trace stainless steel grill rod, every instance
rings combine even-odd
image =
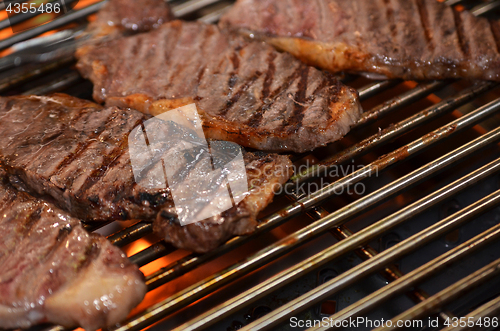
[[[500,203],[500,189],[492,194],[466,207],[454,214],[401,242],[397,245],[380,253],[373,258],[364,262],[297,298],[242,328],[241,331],[256,330],[268,330],[275,326],[288,317],[301,311],[327,298],[336,292],[348,286],[370,274],[375,272],[397,259],[411,252],[417,248],[436,239],[462,224],[480,215],[496,206]]]
[[[436,310],[462,295],[467,293],[496,276],[500,275],[500,259],[498,259],[443,290],[421,303],[416,305],[405,312],[392,319],[393,325],[392,327],[387,326],[374,329],[378,331],[387,331],[397,329],[396,325],[396,321],[414,320],[424,316]]]
[[[257,268],[271,260],[288,252],[332,227],[339,225],[370,207],[421,181],[431,174],[443,169],[455,161],[463,160],[465,156],[497,140],[500,136],[500,128],[498,128],[421,168],[419,172],[414,172],[411,177],[405,176],[406,181],[398,180],[390,184],[383,190],[379,190],[331,214],[332,217],[322,219],[273,244],[240,262],[195,284],[155,305],[115,330],[138,330],[164,317],[175,310],[196,300],[222,286],[239,276]],[[378,171],[379,166],[384,168],[401,160],[401,157],[394,156],[402,153],[400,149],[381,158],[377,161],[314,193],[309,197],[303,199],[283,211],[273,215],[279,219],[284,219],[283,213],[288,211],[289,217],[309,208],[333,195],[338,188],[349,183],[353,180],[358,181]],[[500,109],[500,98],[423,137],[401,148],[409,155],[415,153],[455,132],[471,125]]]
[[[196,0],[192,1],[187,1],[175,7],[174,14],[178,17],[186,16],[203,8],[212,5],[221,1],[222,0]]]
[[[153,244],[147,248],[129,257],[130,261],[135,264],[141,267],[161,257],[169,254],[177,250],[173,245],[168,244],[162,240],[158,242]]]
[[[395,97],[363,113],[357,123],[351,128],[358,128],[363,127],[377,120],[394,111],[419,100],[451,83],[452,82],[444,80],[446,81],[436,81],[428,83],[420,84],[414,88]]]
[[[492,10],[497,8],[500,7],[500,1],[493,1],[488,3],[479,5],[471,10],[472,13],[477,16],[485,14],[488,12],[492,11]]]
[[[485,318],[500,317],[500,296],[494,299],[479,307],[464,317],[467,322],[471,320],[473,321],[474,325],[478,325],[480,321],[484,325]],[[460,331],[464,330],[473,329],[470,327],[465,327],[449,325],[451,326],[442,329],[442,331]],[[496,321],[500,322],[500,318]]]
[[[405,275],[399,279],[365,297],[354,304],[335,314],[329,317],[331,321],[340,321],[345,320],[366,314],[369,311],[378,307],[384,302],[397,295],[403,293],[413,286],[417,285],[441,270],[453,263],[454,263],[470,254],[500,238],[500,223],[462,244]],[[312,328],[308,331],[330,330],[338,328],[334,327],[324,328]]]
[[[495,173],[500,171],[500,158],[499,158],[433,193],[415,202],[395,213],[360,231],[332,246],[326,250],[301,262],[285,271],[269,279],[229,300],[179,327],[179,330],[189,331],[203,328],[214,323],[230,314],[232,310],[238,309],[270,293],[300,277],[314,269],[361,246],[392,228],[431,207]]]
[[[448,0],[444,2],[448,5],[451,6],[458,4],[464,0]]]
[[[403,82],[404,81],[396,79],[394,80],[387,80],[375,82],[369,84],[363,87],[358,90],[360,100],[365,100],[380,93],[381,92],[391,88]]]

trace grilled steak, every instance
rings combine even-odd
[[[117,38],[100,43],[97,47],[83,47],[77,53],[79,71],[94,83],[94,99],[110,106],[130,107],[153,115],[194,102],[201,113],[205,133],[208,138],[232,141],[244,146],[265,150],[305,152],[339,139],[349,131],[350,127],[359,118],[361,111],[356,91],[343,85],[331,75],[306,65],[285,53],[280,53],[264,43],[248,41],[239,36],[222,33],[216,26],[195,22],[171,21],[153,31],[125,38]]]
[[[26,328],[38,323],[49,322],[69,327],[81,326],[88,330],[95,330],[102,327],[111,326],[123,320],[127,315],[143,298],[146,292],[143,276],[118,248],[112,245],[104,238],[96,234],[87,234],[79,221],[53,206],[14,189],[2,178],[0,187],[0,328]]]
[[[378,73],[390,78],[419,79],[468,78],[473,79],[500,80],[500,23],[477,17],[466,11],[459,12],[446,5],[435,0],[354,0],[350,1],[338,0],[318,0],[298,1],[276,0],[239,0],[221,20],[221,25],[265,40],[280,49],[289,52],[307,63],[335,72],[343,71]]]
[[[231,234],[243,235],[253,232],[257,224],[256,219],[259,212],[271,202],[275,190],[290,177],[290,162],[286,157],[269,154],[263,154],[245,153],[244,157],[247,173],[247,180],[255,189],[251,190],[249,195],[234,208],[230,209],[215,217],[209,222],[198,222],[180,226],[169,210],[165,209],[159,214],[153,225],[155,232],[178,247],[194,251],[209,251],[215,248],[230,238]]]
[[[156,156],[136,154],[134,159],[143,162],[139,178],[134,174],[129,147],[130,132],[149,124],[147,116],[135,110],[112,107],[104,108],[98,105],[65,95],[56,95],[49,97],[0,97],[0,136],[6,137],[0,141],[0,162],[4,163],[6,171],[23,186],[34,194],[49,198],[76,217],[89,220],[141,219],[150,220],[158,218],[155,228],[162,232],[166,239],[179,247],[200,251],[204,251],[233,235],[251,232],[256,226],[255,216],[273,198],[273,187],[286,181],[290,175],[290,161],[287,157],[274,154],[260,155],[248,152],[243,154],[247,164],[247,176],[258,189],[221,216],[209,218],[200,223],[195,237],[207,235],[203,243],[189,242],[189,235],[173,235],[172,211],[174,207],[170,186],[151,186],[151,181],[157,178],[156,167],[166,160],[173,160],[181,164],[178,171],[183,171],[186,164],[197,165],[197,157],[184,162],[171,154],[175,151],[168,139],[160,139],[149,147],[152,151],[160,151]],[[167,126],[156,131],[171,137],[175,129]],[[161,230],[165,214],[168,215],[168,233]],[[190,231],[191,226],[174,231],[183,232]],[[252,175],[258,167],[263,167],[260,173]],[[186,134],[185,140],[194,139],[191,134]],[[186,176],[194,174],[188,166]],[[189,158],[188,152],[182,157]]]
[[[88,29],[92,34],[102,36],[116,33],[125,34],[130,34],[147,31],[156,28],[165,22],[169,21],[174,18],[170,8],[164,0],[143,0],[139,1],[121,0],[108,0],[108,3],[99,11],[95,21],[91,22]]]

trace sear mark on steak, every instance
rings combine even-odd
[[[153,225],[154,231],[176,246],[193,251],[210,251],[226,241],[233,235],[242,235],[252,233],[257,225],[256,219],[259,212],[272,201],[275,190],[288,179],[291,173],[291,163],[287,157],[278,155],[258,153],[245,153],[244,157],[247,173],[247,179],[251,188],[249,195],[234,208],[230,209],[215,217],[209,222],[198,222],[180,226],[176,222],[173,211],[166,209],[159,213]]]
[[[375,73],[391,78],[422,79],[467,78],[500,81],[499,22],[477,17],[466,11],[459,12],[436,0],[355,0],[351,1],[337,0],[315,0],[305,1],[273,0],[239,0],[221,20],[220,26],[265,40],[279,49],[287,51],[307,63],[335,72],[341,71]]]
[[[143,298],[146,292],[143,276],[135,265],[131,264],[119,248],[113,246],[104,237],[86,232],[79,221],[51,205],[14,189],[0,172],[0,270],[0,328],[27,328],[36,324],[48,322],[68,327],[80,326],[88,330],[94,330],[104,327],[110,327],[123,320],[128,314]]]
[[[345,86],[332,75],[306,65],[286,53],[280,53],[266,43],[247,41],[243,37],[221,32],[217,26],[196,22],[171,21],[153,31],[128,37],[106,40],[93,47],[84,47],[77,50],[78,68],[83,76],[94,82],[94,99],[109,106],[130,107],[153,115],[194,102],[201,113],[205,134],[208,138],[232,141],[244,146],[263,150],[305,152],[339,139],[345,135],[361,115],[357,92],[353,89]]]
[[[272,199],[276,186],[285,182],[291,174],[291,163],[288,157],[272,154],[243,152],[249,185],[255,188],[245,199],[220,216],[206,219],[199,223],[197,227],[180,227],[161,215],[171,215],[174,205],[169,187],[153,188],[148,187],[150,178],[155,178],[156,165],[163,159],[167,159],[173,151],[161,145],[170,143],[168,139],[159,139],[158,145],[151,145],[151,150],[159,150],[165,153],[151,159],[145,152],[143,159],[144,182],[137,183],[134,176],[128,144],[130,133],[149,117],[137,111],[112,107],[104,108],[93,103],[65,95],[57,94],[49,97],[43,96],[0,97],[0,136],[6,137],[0,141],[0,162],[3,162],[13,184],[34,194],[46,197],[76,217],[86,220],[103,221],[126,219],[156,220],[154,229],[177,247],[203,252],[214,247],[230,237],[251,232],[256,227],[256,216]],[[186,161],[175,159],[181,169],[183,165],[188,164],[194,158],[185,152]],[[159,130],[166,138],[174,131]]]

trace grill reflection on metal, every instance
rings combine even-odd
[[[128,329],[137,330],[145,327],[149,320],[162,318],[175,310],[185,306],[221,287],[230,281],[255,269],[323,233],[333,226],[337,226],[372,206],[385,200],[404,189],[417,183],[438,170],[450,165],[454,161],[460,161],[468,154],[492,143],[500,138],[500,128],[499,128],[448,154],[446,158],[438,160],[414,172],[412,176],[406,181],[398,180],[390,184],[386,190],[381,189],[373,194],[368,195],[318,221],[264,249],[229,268],[213,275],[195,284],[152,307],[145,313],[136,317],[126,325],[116,330],[123,330]],[[331,198],[336,191],[336,187],[359,181],[375,171],[379,171],[392,164],[399,162],[405,158],[471,125],[500,110],[500,99],[474,111],[443,127],[381,158],[375,162],[302,199],[281,211],[272,215],[268,222],[279,222],[312,207],[327,198]],[[252,290],[248,292],[256,292]]]
[[[249,236],[234,238],[212,252],[202,255],[191,254],[148,276],[146,282],[150,291],[224,254],[295,217],[306,212],[314,215],[315,222],[237,263],[179,292],[141,313],[114,330],[138,330],[149,326],[179,309],[209,294],[250,271],[256,269],[328,231],[333,231],[344,240],[303,261],[180,326],[177,330],[195,330],[208,328],[233,312],[282,287],[335,258],[356,250],[374,238],[482,180],[500,171],[500,158],[494,161],[365,228],[356,233],[350,232],[343,224],[407,189],[435,175],[441,170],[456,164],[500,139],[499,127],[377,190],[330,214],[320,207],[321,203],[335,196],[336,190],[368,178],[372,173],[384,171],[389,166],[402,163],[408,157],[427,150],[439,142],[480,122],[500,110],[500,98],[382,157],[365,167],[356,171],[305,197],[294,197],[295,202],[262,220],[256,232]],[[309,307],[369,274],[385,268],[400,256],[490,209],[499,202],[500,195],[497,191],[393,247],[378,254],[366,247],[361,251],[366,261],[274,311],[246,326],[245,329],[269,329],[291,314],[290,310],[298,311]],[[495,88],[498,84],[481,82],[388,128],[329,158],[304,173],[296,175],[290,185],[301,183],[318,174],[318,167],[328,167],[362,155],[471,101],[480,94]],[[336,319],[358,316],[371,310],[382,302],[408,290],[455,261],[468,255],[500,237],[499,224],[409,273],[403,276],[393,269],[387,269],[393,282],[332,316]],[[431,297],[420,291],[414,293],[422,302],[396,318],[415,318],[440,311],[444,303],[462,293],[465,285],[471,287],[497,274],[499,261],[495,262]],[[452,81],[438,81],[421,84],[365,112],[356,127],[364,127],[449,85]],[[0,92],[4,93],[14,87],[61,68],[66,68],[75,61],[71,57],[36,66],[0,80]],[[0,48],[4,48],[84,17],[102,7],[102,2],[73,13],[63,20],[59,19],[31,31],[19,34],[0,42]],[[114,244],[123,247],[151,233],[151,225],[146,222],[139,222],[107,238]],[[23,93],[47,93],[62,90],[82,81],[76,72],[72,71]],[[162,240],[130,257],[140,267],[172,252],[176,249]],[[364,101],[403,82],[396,80],[373,83],[359,89],[360,99]],[[174,7],[174,13],[186,15],[222,1],[218,0],[190,0]],[[500,297],[477,308],[470,316],[493,316],[500,311]],[[228,6],[224,6],[198,19],[208,22],[215,22]],[[474,14],[484,14],[498,7],[499,1],[476,7]],[[49,330],[64,330],[56,326]]]

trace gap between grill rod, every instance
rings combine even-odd
[[[479,307],[470,313],[465,316],[465,321],[470,321],[470,320],[474,321],[474,325],[477,325],[477,322],[482,321],[487,317],[496,317],[500,316],[500,296],[494,299],[487,303]],[[459,327],[461,326],[454,327],[451,325],[441,330],[443,331],[458,331],[467,330],[471,327]]]
[[[446,80],[444,81],[432,81],[434,82],[420,84],[414,88],[385,102],[380,105],[375,107],[370,110],[363,113],[358,121],[352,128],[356,129],[368,125],[394,111],[415,102],[436,91],[443,88],[452,82]]]
[[[475,237],[405,275],[396,281],[386,286],[367,296],[354,304],[335,314],[329,317],[332,320],[343,320],[359,316],[376,308],[376,305],[380,305],[396,295],[400,294],[415,285],[421,283],[433,275],[451,264],[456,262],[488,244],[500,238],[500,223]],[[325,330],[338,329],[337,328],[318,328],[313,330]],[[498,199],[491,203],[498,203]],[[498,197],[498,191],[496,196]]]
[[[380,327],[374,330],[379,331],[387,331],[396,329],[396,321],[400,320],[401,321],[417,319],[423,316],[430,311],[436,310],[462,295],[468,293],[482,284],[492,279],[500,274],[500,258],[491,263],[436,294],[420,304],[417,305],[392,319],[393,327]],[[498,198],[498,190],[496,193]]]
[[[390,100],[379,107],[375,107],[372,111],[367,111],[370,113],[377,113],[381,110],[387,112],[395,110],[402,106],[410,103],[415,100],[425,97],[428,94],[446,85],[446,82],[431,82],[431,83],[420,85],[404,94]],[[140,266],[159,258],[171,252],[173,247],[163,241],[159,241],[132,258]],[[180,270],[178,266],[183,265],[182,271],[186,272],[206,262],[212,258],[205,255],[201,257],[197,254],[191,254],[183,259],[181,262],[177,261],[172,265],[161,269],[156,273],[165,275],[166,270]],[[143,225],[148,227],[144,232],[138,233],[126,243],[122,243],[116,236],[127,236],[127,232],[135,232],[134,228],[124,229],[118,234],[113,235],[111,239],[113,244],[123,247],[126,244],[138,239],[152,231],[152,226],[148,222]],[[387,84],[374,83],[366,86],[359,91],[376,89],[375,90],[379,91],[386,88]],[[490,89],[489,85],[487,84],[477,89],[472,89],[470,93],[480,93]],[[232,240],[230,244],[225,244],[224,247],[231,246],[232,249],[244,243],[236,243]],[[168,277],[171,279],[177,274],[173,273]],[[219,254],[214,254],[213,257],[215,257]],[[375,119],[372,115],[370,119]],[[468,94],[465,92],[466,98]]]

